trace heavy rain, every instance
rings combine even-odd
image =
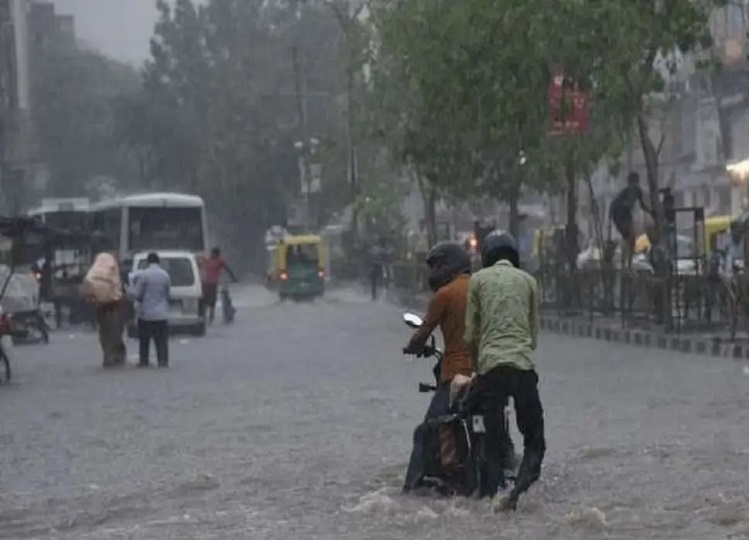
[[[562,2],[555,0],[461,0],[0,0],[0,540],[321,539],[749,539],[749,286],[744,269],[749,228],[748,2]],[[502,446],[507,428],[516,456]]]

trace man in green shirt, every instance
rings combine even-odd
[[[508,509],[515,510],[519,496],[539,478],[545,447],[543,410],[538,391],[538,378],[535,368],[534,352],[537,345],[539,300],[538,285],[534,278],[519,268],[518,246],[511,234],[496,231],[485,238],[482,247],[482,270],[474,274],[470,281],[466,314],[465,338],[478,378],[477,384],[478,406],[483,415],[486,432],[486,480],[480,495],[493,497],[505,482],[502,443],[505,438],[504,408],[509,396],[513,398],[518,428],[524,439],[524,454],[514,487],[504,503]]]

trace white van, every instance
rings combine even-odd
[[[206,334],[206,322],[200,311],[200,304],[203,294],[199,266],[195,255],[188,251],[156,251],[161,261],[161,267],[170,275],[171,283],[169,325],[170,330],[186,330],[195,335],[202,336]],[[134,287],[137,281],[139,272],[147,267],[147,253],[143,252],[134,255],[132,271],[129,276],[130,288]],[[135,333],[135,329],[130,327],[129,333],[132,337]]]

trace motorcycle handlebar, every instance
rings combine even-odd
[[[419,384],[418,388],[420,393],[426,393],[436,391],[436,386],[423,383],[419,383]]]

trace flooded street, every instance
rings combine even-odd
[[[539,353],[541,394],[546,412],[548,452],[541,481],[522,500],[516,516],[496,515],[486,502],[400,496],[400,484],[410,450],[412,430],[424,414],[428,397],[415,391],[419,380],[429,381],[431,363],[405,358],[399,353],[409,334],[395,305],[372,303],[355,291],[334,291],[317,303],[277,304],[274,296],[259,288],[246,288],[235,295],[239,311],[234,326],[215,325],[205,339],[173,337],[171,369],[102,371],[93,333],[58,331],[49,346],[18,347],[15,351],[15,380],[0,392],[0,538],[15,539],[351,539],[547,538],[680,539],[749,538],[749,486],[746,475],[749,449],[749,380],[742,363],[544,335]]]

